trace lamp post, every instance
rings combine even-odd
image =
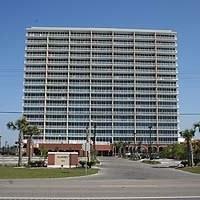
[[[85,162],[85,172],[87,176],[87,170],[89,159],[88,150],[88,146],[89,138],[88,125],[86,128],[86,136],[85,149],[85,157],[86,161]]]
[[[134,150],[133,148],[134,152],[134,156],[135,156],[136,148],[136,133],[134,131],[133,135],[134,133]]]
[[[152,158],[152,143],[151,139],[152,141],[151,135],[152,125],[149,125],[148,129],[149,127],[149,134],[150,138],[148,139],[150,139],[149,143],[150,143],[149,156],[150,161]]]
[[[94,123],[93,137],[93,159],[96,160],[96,123]]]

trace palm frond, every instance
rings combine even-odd
[[[24,135],[31,136],[35,135],[39,135],[41,132],[40,128],[39,130],[37,126],[29,126],[31,125],[27,126],[25,130],[24,131]]]
[[[195,130],[196,129],[198,128],[200,133],[200,122],[199,122],[197,123],[196,123],[193,125]]]
[[[16,130],[17,128],[14,123],[10,121],[10,123],[9,121],[6,125],[8,129]]]
[[[181,136],[186,140],[190,140],[194,137],[195,131],[195,129],[187,129],[181,132],[180,133]]]

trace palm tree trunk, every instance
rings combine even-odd
[[[188,138],[187,143],[187,150],[188,156],[187,154],[188,160],[188,166],[192,167],[193,165],[193,150],[192,145],[190,140]]]
[[[22,141],[23,135],[21,131],[20,130],[18,143],[19,147],[19,148],[18,152],[19,150],[18,155],[18,165],[19,167],[22,166],[22,154],[23,146],[22,142],[24,141]]]
[[[30,165],[31,161],[32,147],[31,149],[32,142],[32,138],[31,135],[28,139],[28,165]]]
[[[193,149],[191,141],[190,140],[189,145],[190,159],[190,166],[193,167],[194,165],[193,153]]]
[[[123,156],[122,155],[122,147],[119,147],[119,157]]]
[[[190,153],[189,140],[187,140],[187,154],[188,166],[190,166]]]

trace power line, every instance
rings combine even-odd
[[[19,111],[0,111],[0,114],[13,114],[24,113],[21,111],[22,112]]]
[[[179,115],[185,116],[189,115],[187,116],[193,116],[198,115],[196,116],[200,115],[200,113],[180,113]]]

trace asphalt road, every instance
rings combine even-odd
[[[200,199],[200,175],[196,175],[173,169],[163,168],[153,168],[151,166],[137,162],[116,158],[112,158],[101,158],[102,163],[100,172],[96,175],[84,177],[53,179],[15,180],[0,180],[0,199],[28,199],[27,197],[31,197],[30,199],[81,199],[121,199],[158,199],[162,200],[169,199]],[[12,197],[19,197],[17,198],[10,198]]]

